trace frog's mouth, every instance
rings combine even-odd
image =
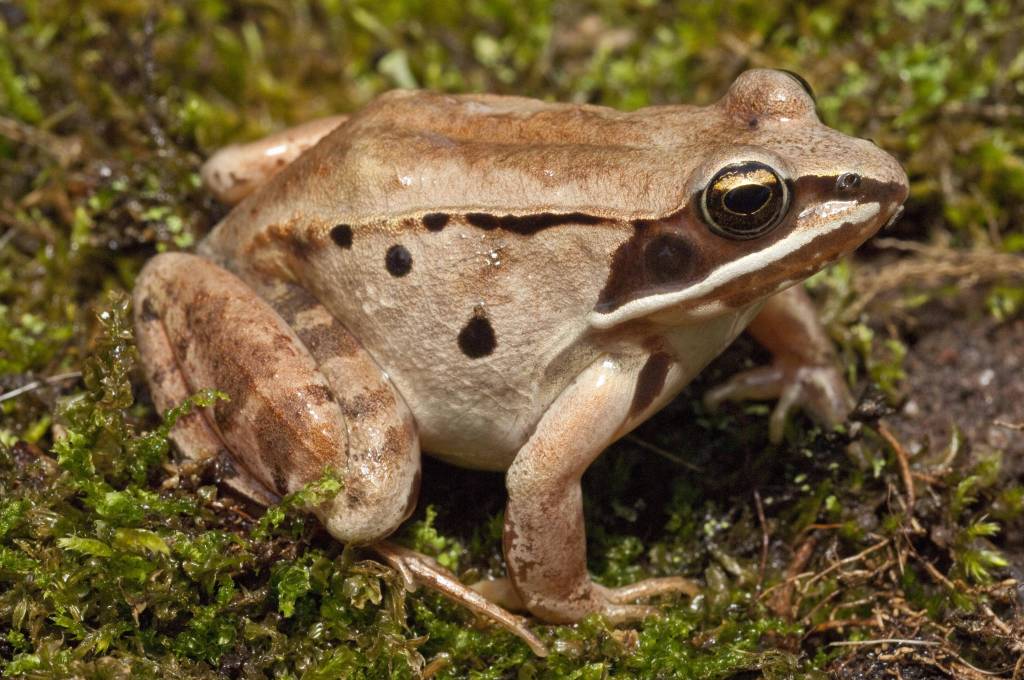
[[[890,216],[886,213],[885,220],[879,219],[883,211],[882,202],[857,200],[832,200],[807,206],[795,216],[792,229],[763,247],[722,264],[682,288],[649,293],[612,309],[593,311],[589,322],[596,329],[608,329],[624,322],[670,310],[675,317],[681,312],[686,319],[699,320],[737,309],[790,287],[855,248],[872,235]]]
[[[856,248],[873,235],[884,222],[879,217],[883,208],[878,202],[830,201],[804,209],[797,217],[797,228],[785,239],[749,256],[751,262],[744,262],[745,258],[727,264],[715,270],[703,281],[682,291],[678,304],[690,310],[690,314],[698,317],[740,307],[756,300],[762,299],[797,284]]]

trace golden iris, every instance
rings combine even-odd
[[[742,239],[754,238],[765,233],[779,223],[787,208],[789,199],[787,186],[777,172],[766,164],[756,161],[749,161],[728,165],[720,170],[709,182],[702,196],[702,211],[704,219],[714,231],[729,238]]]

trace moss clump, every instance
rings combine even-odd
[[[307,1],[303,2],[81,3],[0,0],[0,658],[7,676],[298,677],[811,677],[891,671],[956,674],[967,663],[1004,673],[1017,662],[1024,618],[1009,575],[1019,573],[1024,497],[1011,451],[954,436],[948,446],[909,452],[881,417],[913,398],[907,364],[931,315],[951,313],[1004,329],[1021,320],[1024,205],[1024,66],[1016,43],[1024,16],[1015,0],[805,4],[515,1],[454,3]],[[217,466],[175,466],[165,435],[178,412],[154,414],[139,380],[124,298],[144,260],[157,251],[191,246],[225,213],[198,186],[199,161],[218,146],[322,115],[353,109],[391,86],[422,86],[451,91],[484,90],[627,107],[669,102],[710,102],[744,67],[773,66],[799,71],[814,85],[824,122],[873,139],[902,158],[914,183],[906,217],[891,235],[913,240],[868,253],[871,262],[835,267],[814,280],[852,379],[866,389],[855,423],[844,432],[823,434],[797,420],[780,446],[766,444],[763,404],[706,414],[693,398],[756,352],[742,341],[685,396],[600,460],[584,479],[592,572],[607,585],[678,572],[701,579],[706,589],[696,601],[668,603],[663,618],[616,631],[595,618],[571,627],[538,627],[554,654],[536,660],[520,642],[428,592],[404,593],[390,569],[334,542],[296,508],[311,500],[308,492],[263,515],[219,489]],[[458,571],[466,581],[500,572],[501,478],[427,464],[422,507],[397,537]],[[885,637],[927,642],[909,652],[875,643]],[[186,411],[220,397],[208,391],[182,406]],[[965,294],[961,281],[981,282],[980,299]]]

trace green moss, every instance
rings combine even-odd
[[[352,109],[392,86],[422,86],[448,91],[484,90],[633,108],[657,102],[710,102],[743,67],[770,65],[799,71],[814,85],[824,121],[894,151],[911,173],[912,199],[895,236],[1008,253],[1024,251],[1024,128],[1019,124],[1024,64],[1015,40],[1023,29],[1018,3],[899,0],[883,3],[693,3],[527,0],[465,3],[304,1],[300,2],[84,3],[31,0],[0,4],[0,392],[0,404],[0,657],[5,675],[33,677],[415,677],[428,661],[439,678],[814,677],[848,651],[826,643],[883,633],[861,623],[897,601],[925,613],[913,634],[957,632],[958,653],[990,669],[1012,666],[981,619],[964,619],[984,605],[1014,622],[1012,601],[997,591],[1008,533],[1021,527],[1024,494],[1001,459],[954,444],[940,478],[921,482],[913,522],[900,502],[905,490],[899,464],[868,413],[848,431],[823,435],[797,419],[780,447],[764,442],[764,405],[712,414],[684,399],[636,435],[667,458],[627,441],[602,458],[584,477],[591,572],[611,587],[649,576],[684,574],[703,581],[701,597],[665,604],[662,617],[617,630],[594,617],[572,627],[536,626],[554,653],[538,660],[517,640],[429,592],[405,593],[393,572],[358,550],[339,546],[301,511],[339,488],[329,476],[259,517],[218,487],[215,466],[174,466],[166,435],[175,418],[224,396],[205,391],[166,415],[154,414],[140,384],[125,295],[144,260],[155,252],[192,246],[224,212],[198,185],[199,161],[218,146],[318,116]],[[501,573],[502,489],[499,477],[427,466],[422,506],[397,537],[460,573],[466,581]],[[860,314],[845,318],[859,293],[856,265],[841,264],[814,278],[851,379],[868,382],[892,404],[904,396],[908,339]],[[1020,281],[1006,279],[992,284],[983,304],[998,322],[1020,317]],[[905,310],[957,291],[905,291]],[[788,573],[801,549],[808,553],[798,575]]]

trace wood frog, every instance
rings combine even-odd
[[[343,481],[341,492],[313,510],[338,540],[373,546],[411,581],[425,582],[494,618],[544,652],[522,621],[488,600],[519,605],[544,622],[572,622],[594,612],[622,622],[649,614],[643,599],[693,588],[684,578],[653,579],[615,590],[594,583],[587,571],[580,477],[599,453],[666,404],[745,328],[775,355],[772,365],[740,374],[708,395],[707,400],[779,398],[770,422],[771,438],[780,439],[786,413],[799,406],[825,424],[841,423],[851,406],[850,395],[809,300],[796,284],[855,248],[898,215],[909,185],[898,162],[870,141],[842,135],[819,122],[807,83],[785,71],[751,70],[739,75],[723,98],[711,106],[654,106],[631,112],[505,96],[390,91],[351,116],[325,119],[217,153],[202,170],[207,186],[234,207],[192,254],[166,253],[151,259],[136,281],[134,305],[138,341],[155,404],[165,410],[201,388],[218,387],[231,397],[178,423],[172,437],[187,459],[224,455],[231,463],[228,484],[266,504],[332,472]],[[471,590],[421,556],[385,541],[417,504],[421,449],[459,466],[506,472],[508,497],[503,542],[509,578]]]

